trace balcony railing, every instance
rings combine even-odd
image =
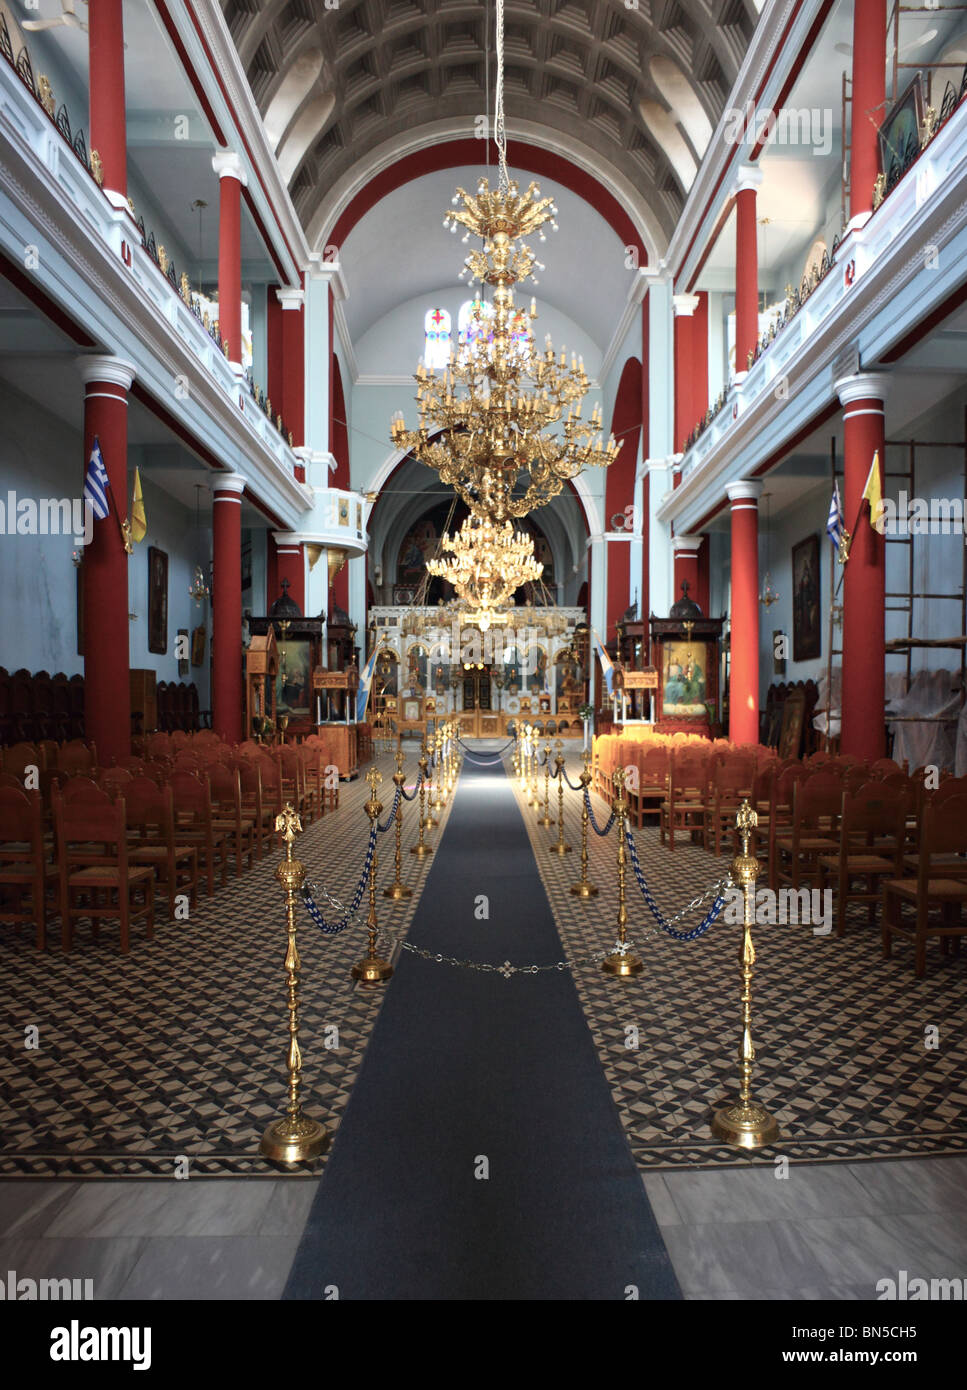
[[[99,186],[104,182],[97,151],[89,151],[85,134],[81,127],[73,128],[68,110],[64,102],[58,107],[49,79],[42,73],[35,79],[32,60],[25,44],[15,56],[5,16],[0,11],[0,55],[10,64],[23,84],[37,103],[41,107],[79,161]]]

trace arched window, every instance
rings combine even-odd
[[[425,366],[431,369],[443,368],[448,361],[451,347],[451,316],[446,309],[432,308],[425,313],[425,336],[424,359]]]
[[[458,316],[458,340],[460,350],[470,348],[479,341],[489,341],[493,334],[489,326],[493,313],[493,306],[477,297],[461,305]]]

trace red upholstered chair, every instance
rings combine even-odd
[[[62,945],[66,952],[72,948],[75,921],[89,918],[96,939],[100,920],[107,918],[119,920],[121,952],[129,952],[131,924],[144,917],[149,940],[154,931],[154,869],[132,864],[128,857],[126,811],[123,796],[114,801],[98,789],[96,800],[87,798],[68,801],[57,792],[53,798],[59,872]]]
[[[56,867],[47,863],[44,837],[42,800],[38,790],[27,792],[8,773],[0,791],[0,922],[19,924],[24,921],[35,925],[37,949],[42,950],[46,947],[47,889],[57,890],[58,872]]]

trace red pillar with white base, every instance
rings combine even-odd
[[[240,474],[226,473],[213,479],[212,682],[213,729],[226,743],[235,744],[242,740],[242,700],[243,688],[241,654],[242,611],[241,588],[241,502],[246,480]]]
[[[754,166],[744,166],[739,172],[736,182],[736,302],[735,373],[738,378],[748,372],[748,354],[755,350],[758,340],[758,305],[757,208],[756,191],[762,183],[762,171]]]
[[[729,709],[729,737],[734,744],[757,744],[759,740],[759,645],[758,500],[764,484],[756,480],[745,480],[728,485],[727,492],[731,506],[731,618]]]
[[[83,581],[85,732],[87,739],[95,742],[99,765],[107,767],[130,752],[130,729],[128,559],[119,523],[127,518],[127,395],[137,370],[132,364],[113,356],[85,356],[77,360],[85,387],[83,474],[85,478],[96,436],[110,484],[109,498],[110,515],[104,520],[94,520],[92,543],[83,550]]]
[[[227,340],[227,353],[229,361],[240,375],[242,371],[241,287],[241,189],[248,181],[239,156],[231,151],[220,151],[212,157],[212,166],[220,180],[219,226],[219,334],[223,344]]]
[[[885,112],[885,75],[887,56],[887,0],[853,0],[853,32],[850,155],[850,219],[871,213],[875,180],[880,171],[878,128],[883,123]]]
[[[97,0],[88,7],[90,149],[99,155],[103,172],[103,190],[115,207],[125,207],[127,199],[125,88],[122,0]]]
[[[836,382],[835,388],[843,407],[844,433],[844,525],[853,532],[844,579],[841,753],[872,760],[885,756],[885,539],[870,525],[870,511],[866,502],[853,531],[874,456],[878,451],[882,495],[885,448],[884,402],[889,378],[884,374],[862,373]]]

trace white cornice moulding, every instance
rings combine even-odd
[[[247,187],[248,183],[247,174],[240,157],[237,152],[230,150],[219,150],[212,156],[212,168],[220,180],[227,177],[236,179],[243,187]]]
[[[676,535],[672,538],[673,542],[673,550],[682,554],[689,553],[697,557],[697,552],[705,539],[704,535]]]
[[[314,450],[307,446],[299,446],[292,451],[306,466],[315,465],[325,465],[333,473],[338,465],[334,455],[329,451],[320,451]]]
[[[240,496],[244,492],[247,480],[242,474],[230,473],[219,474],[213,477],[210,485],[212,493],[216,495],[221,492],[229,493]]]
[[[744,164],[737,171],[732,186],[732,194],[736,195],[743,191],[756,191],[761,187],[763,180],[763,171],[760,166]]]
[[[76,361],[81,378],[85,385],[92,383],[104,383],[122,387],[125,391],[129,390],[137,374],[136,366],[125,359],[116,356],[99,354],[78,356]]]
[[[881,404],[885,402],[890,382],[890,374],[881,372],[860,373],[837,380],[834,384],[834,390],[841,404],[845,407],[859,400],[878,400]]]
[[[276,297],[283,310],[298,310],[304,306],[305,295],[303,289],[288,287],[276,288]]]
[[[683,294],[673,294],[672,299],[673,313],[675,318],[682,317],[692,317],[700,302],[700,296],[696,294],[681,293]]]
[[[305,270],[305,277],[316,280],[329,280],[335,301],[341,301],[349,298],[349,290],[338,261],[325,260],[322,252],[310,252]]]

